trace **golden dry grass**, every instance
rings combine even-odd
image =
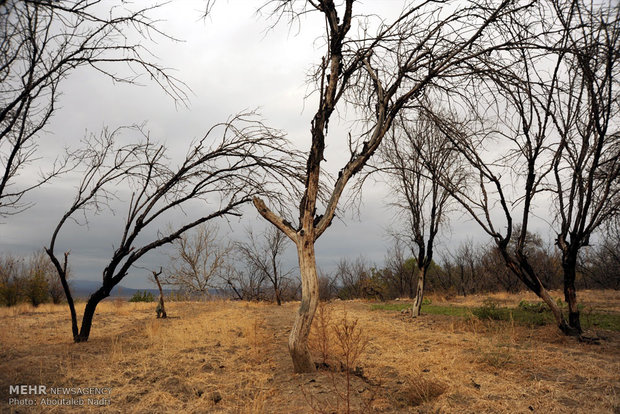
[[[445,297],[444,295],[434,294],[426,295],[435,303],[449,303],[454,305],[472,307],[481,306],[486,299],[491,299],[502,306],[511,307],[516,307],[522,299],[531,302],[538,302],[542,301],[532,292],[528,291],[524,291],[517,294],[513,294],[504,292],[452,297]],[[579,303],[597,311],[608,311],[620,313],[620,291],[610,290],[581,290],[577,292]],[[564,295],[562,291],[556,290],[548,291],[553,299],[563,299]]]
[[[102,409],[106,412],[178,412],[283,413],[328,412],[343,409],[344,374],[336,368],[337,352],[332,336],[330,344],[330,367],[313,374],[295,375],[285,345],[298,303],[276,305],[238,302],[170,303],[166,305],[170,319],[155,320],[154,304],[106,301],[98,308],[90,340],[81,344],[72,344],[67,306],[45,305],[35,309],[28,306],[0,310],[0,318],[3,328],[0,334],[0,412],[65,412],[67,407],[38,407],[27,409],[8,405],[9,384],[41,384],[51,387],[111,387],[111,404]],[[424,315],[414,321],[394,311],[371,311],[368,303],[361,301],[329,303],[333,323],[339,323],[346,308],[348,317],[355,318],[369,342],[356,365],[358,375],[352,377],[352,408],[357,412],[529,413],[576,412],[612,413],[620,411],[620,334],[601,330],[602,345],[584,344],[563,336],[553,327],[528,328],[504,322],[489,322],[438,315]],[[620,300],[616,292],[589,293],[580,295],[585,303],[612,311],[618,308]],[[526,296],[506,295],[495,299],[517,302]],[[474,297],[452,299],[455,304],[474,303]],[[102,410],[87,405],[83,411]]]

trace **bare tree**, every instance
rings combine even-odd
[[[382,296],[382,292],[377,292],[378,289],[374,287],[371,279],[373,271],[373,267],[364,257],[360,256],[354,260],[342,259],[338,262],[334,277],[339,286],[338,297],[342,299],[350,299],[370,297]]]
[[[204,296],[209,296],[209,289],[214,287],[214,282],[225,270],[232,252],[232,245],[219,243],[218,229],[214,224],[206,223],[196,227],[194,231],[183,234],[173,242],[174,252],[170,257],[170,265],[166,267],[163,280],[164,284],[173,286],[190,295],[198,294]]]
[[[408,105],[412,105],[430,88],[438,87],[443,77],[455,76],[466,67],[470,59],[495,47],[492,36],[487,36],[487,30],[494,21],[517,5],[512,0],[493,5],[482,2],[454,3],[452,7],[442,7],[433,1],[422,1],[406,7],[393,22],[353,13],[354,0],[347,0],[338,5],[331,0],[304,1],[294,0],[275,0],[267,3],[275,8],[272,15],[290,17],[294,20],[305,13],[320,12],[325,22],[325,53],[313,74],[318,96],[318,104],[310,128],[311,145],[307,158],[304,193],[299,204],[299,218],[296,226],[268,207],[262,199],[254,198],[254,203],[260,214],[287,235],[296,244],[302,281],[302,296],[300,308],[289,338],[289,347],[295,372],[313,372],[315,367],[308,350],[307,339],[318,302],[318,287],[314,245],[333,220],[341,196],[350,179],[362,169],[378,147],[400,112]],[[363,120],[359,129],[351,129],[349,136],[350,157],[343,165],[327,198],[323,214],[317,212],[321,174],[329,123],[337,107],[356,110]]]
[[[402,224],[396,231],[396,236],[404,241],[416,259],[417,275],[417,283],[412,310],[412,317],[419,316],[423,298],[428,269],[432,265],[435,240],[441,226],[445,221],[450,198],[449,193],[440,183],[442,177],[448,179],[457,188],[463,178],[456,154],[452,149],[450,142],[432,120],[421,114],[415,119],[399,119],[387,140],[380,150],[381,163],[377,166],[377,170],[385,174],[396,200],[391,203],[395,208]]]
[[[617,218],[606,230],[599,241],[596,246],[585,249],[585,253],[579,256],[578,270],[583,276],[582,286],[586,288],[620,289],[620,219]]]
[[[61,303],[64,293],[62,285],[58,277],[55,267],[43,249],[32,254],[28,265],[30,274],[33,275],[41,275],[45,281],[44,285],[46,288],[46,294],[52,301],[55,305]]]
[[[499,253],[512,273],[543,300],[552,311],[558,325],[562,331],[570,334],[571,330],[562,313],[560,308],[550,295],[533,266],[525,248],[534,197],[543,189],[542,181],[549,173],[548,163],[543,162],[543,150],[545,146],[546,131],[537,131],[527,126],[522,132],[517,129],[511,131],[515,135],[510,135],[505,131],[500,134],[511,144],[510,155],[505,153],[498,155],[495,149],[488,150],[487,143],[471,138],[475,136],[489,137],[489,133],[473,133],[467,137],[467,126],[463,124],[453,124],[444,118],[441,122],[470,167],[476,174],[469,175],[468,184],[459,189],[451,186],[449,180],[442,180],[451,195],[494,241]],[[523,122],[530,126],[531,116],[538,117],[540,113],[531,112],[517,104],[517,117],[523,117]],[[515,217],[521,219],[516,243],[512,243]],[[534,125],[545,128],[545,121],[539,123],[535,120]],[[521,163],[516,163],[512,157],[524,157]],[[524,168],[520,171],[516,171],[515,165]],[[508,197],[513,193],[517,195],[513,198]],[[520,179],[526,179],[524,186]]]
[[[165,147],[156,144],[144,133],[142,142],[121,146],[116,146],[115,139],[119,132],[106,133],[73,156],[81,160],[85,168],[74,199],[56,227],[46,250],[53,262],[61,279],[71,312],[73,337],[76,342],[87,341],[96,307],[129,272],[133,265],[151,251],[175,240],[191,229],[216,218],[240,214],[238,208],[259,194],[279,198],[273,190],[284,187],[295,189],[298,177],[297,161],[294,152],[287,150],[287,142],[281,134],[246,115],[238,115],[228,122],[212,127],[203,138],[193,144],[178,167],[170,167]],[[70,220],[75,220],[77,213],[102,210],[112,202],[118,187],[125,187],[131,192],[124,224],[115,249],[102,273],[102,286],[92,294],[87,301],[79,331],[73,298],[66,280],[68,253],[65,253],[62,264],[55,252],[55,247],[62,230]],[[157,223],[180,211],[189,212],[192,205],[201,209],[199,214],[168,230],[157,229]],[[150,230],[158,231],[149,238]],[[140,133],[135,127],[133,132]]]
[[[551,297],[530,263],[525,248],[525,244],[535,196],[545,189],[546,180],[550,173],[550,158],[548,137],[552,127],[551,117],[546,109],[550,104],[550,96],[542,85],[557,86],[557,75],[560,62],[552,58],[544,48],[552,31],[545,24],[545,4],[524,10],[516,18],[498,22],[502,28],[499,34],[512,44],[493,56],[479,55],[482,69],[474,70],[468,82],[461,78],[462,88],[456,93],[449,94],[455,99],[462,97],[469,104],[473,115],[468,119],[463,115],[457,115],[457,108],[453,107],[442,113],[434,112],[435,120],[461,155],[470,172],[465,186],[453,186],[448,178],[441,181],[466,211],[494,241],[501,256],[512,273],[549,305],[560,328],[567,333],[570,329],[559,307]],[[510,244],[515,226],[515,220],[521,221],[514,249]],[[538,38],[532,32],[542,33]],[[538,44],[542,47],[529,47]]]
[[[25,282],[24,277],[25,267],[22,259],[10,254],[4,254],[0,256],[0,299],[5,306],[14,306],[22,300]]]
[[[7,0],[0,3],[0,170],[0,217],[18,213],[30,205],[22,200],[24,194],[70,168],[66,158],[59,158],[50,169],[37,180],[26,181],[18,178],[36,158],[37,139],[57,108],[60,86],[63,80],[79,67],[88,67],[107,76],[116,82],[137,83],[139,73],[150,77],[175,99],[185,100],[184,86],[160,66],[153,62],[151,53],[145,48],[146,41],[156,36],[165,36],[149,16],[151,11],[160,6],[150,6],[134,9],[124,0],[110,3],[88,0],[38,1],[30,0]],[[127,66],[128,75],[122,75],[121,66]]]
[[[414,287],[415,283],[414,279],[416,274],[415,270],[414,259],[408,256],[402,242],[399,237],[394,237],[394,244],[392,248],[388,250],[385,259],[384,277],[388,284],[388,291],[392,297],[406,297],[413,298],[415,293]]]
[[[338,288],[337,283],[337,278],[329,273],[323,271],[319,268],[318,273],[319,296],[321,301],[328,301],[332,299],[336,296]]]
[[[501,255],[511,271],[550,306],[560,330],[570,335],[581,335],[574,284],[577,253],[587,243],[591,233],[605,220],[617,213],[619,157],[618,132],[610,130],[618,113],[617,84],[618,64],[618,7],[600,8],[590,3],[541,1],[518,18],[504,21],[501,34],[512,39],[513,45],[492,56],[480,55],[485,70],[475,71],[476,81],[464,82],[460,94],[469,89],[468,101],[476,115],[476,128],[469,122],[449,123],[437,116],[437,121],[446,126],[445,131],[474,171],[466,191],[451,190],[461,205],[494,240]],[[555,193],[551,200],[558,205],[558,244],[563,252],[565,298],[569,305],[568,322],[557,304],[550,296],[527,250],[528,230],[536,200],[541,200],[546,192]]]
[[[250,271],[247,269],[240,269],[235,266],[226,266],[222,275],[221,279],[224,284],[221,289],[231,291],[233,297],[239,300],[253,301],[263,300],[266,296],[266,290],[265,286],[266,282],[266,277],[264,273],[257,273]]]
[[[159,276],[163,273],[163,269],[161,267],[159,271],[151,271],[153,280],[156,284],[158,288],[159,292],[158,304],[156,310],[157,318],[167,318],[167,313],[165,309],[164,296],[162,286],[159,280]]]
[[[284,270],[281,263],[281,258],[287,247],[288,240],[285,235],[274,227],[270,227],[262,234],[262,240],[257,240],[251,228],[247,230],[247,242],[236,242],[236,248],[242,259],[246,264],[248,272],[256,275],[263,280],[268,280],[273,288],[274,295],[277,305],[281,306],[283,293],[289,290],[290,276],[294,269]]]
[[[433,287],[434,291],[440,291],[448,295],[456,293],[455,270],[455,265],[449,254],[443,253],[445,254],[440,255],[440,260],[438,266],[438,271],[433,273],[429,281],[429,285]]]
[[[475,278],[474,285],[477,291],[484,290],[500,290],[515,293],[522,289],[522,285],[518,278],[515,278],[511,271],[507,267],[501,253],[494,242],[487,246],[481,247],[478,256],[478,268],[476,274],[471,276]]]
[[[561,251],[564,280],[564,294],[568,307],[569,325],[575,332],[582,333],[575,284],[578,256],[581,249],[589,244],[591,235],[604,223],[620,213],[620,130],[617,125],[620,107],[620,5],[611,3],[598,5],[581,0],[553,2],[563,32],[561,57],[564,62],[565,77],[553,99],[554,106],[550,112],[560,138],[553,164],[555,191],[557,245]]]
[[[52,263],[44,250],[34,252],[29,258],[19,258],[9,254],[0,256],[0,302],[7,306],[12,306],[22,301],[27,301],[36,306],[50,300],[55,304],[61,303],[64,294],[62,286]]]
[[[475,286],[476,268],[477,257],[475,248],[472,240],[467,240],[459,245],[455,253],[450,255],[453,266],[453,271],[455,271],[456,275],[454,279],[457,283],[459,293],[464,296],[474,293]]]

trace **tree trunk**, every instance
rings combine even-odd
[[[158,305],[156,309],[157,317],[158,318],[167,318],[167,314],[165,310],[164,298],[163,291],[161,284],[158,278],[158,275],[162,273],[161,268],[159,272],[160,273],[158,273],[154,271],[152,273],[155,280],[157,284],[159,292]]]
[[[309,351],[308,346],[308,337],[315,312],[318,305],[318,279],[316,270],[315,253],[313,240],[308,237],[301,237],[298,242],[297,247],[302,286],[302,295],[300,307],[289,337],[289,349],[293,362],[295,373],[307,373],[314,372],[316,368]]]
[[[577,253],[568,252],[563,255],[562,264],[564,279],[564,290],[565,300],[568,305],[569,315],[569,326],[576,334],[580,334],[583,332],[580,324],[580,313],[577,304],[576,290],[575,288]]]
[[[544,287],[540,286],[539,292],[535,292],[549,307],[553,314],[557,324],[559,328],[563,333],[567,335],[576,336],[580,334],[580,332],[575,331],[566,321],[559,306],[551,297],[548,292]]]
[[[275,288],[275,295],[277,306],[281,306],[281,295],[280,290],[279,288]]]
[[[425,281],[426,270],[422,268],[418,272],[418,278],[416,294],[413,305],[412,310],[412,317],[419,317],[423,300]]]
[[[57,270],[67,301],[68,305],[70,309],[72,332],[74,339],[79,336],[78,332],[77,315],[73,298],[66,278],[67,274],[68,258],[70,252],[64,252],[64,265],[60,263],[54,254],[52,250],[45,248],[45,250],[53,264]]]
[[[465,287],[465,281],[464,270],[464,266],[460,265],[459,264],[460,275],[461,287],[462,295],[465,297],[467,295]]]
[[[74,342],[78,343],[81,342],[86,342],[89,338],[90,331],[92,326],[92,323],[96,308],[99,302],[108,296],[103,287],[102,287],[90,296],[85,308],[82,320],[82,324],[78,335],[74,337]]]

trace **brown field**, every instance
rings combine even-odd
[[[9,385],[24,384],[52,387],[111,387],[110,401],[102,411],[129,413],[188,412],[272,413],[343,412],[346,405],[346,382],[334,332],[328,329],[328,365],[314,374],[294,375],[286,346],[288,333],[299,303],[289,303],[280,307],[270,304],[220,301],[199,303],[167,303],[169,319],[155,320],[154,304],[106,301],[99,306],[89,342],[76,345],[71,340],[67,306],[44,305],[34,309],[28,306],[0,309],[2,328],[0,335],[0,412],[68,412],[67,406],[25,408],[8,405]],[[422,413],[494,413],[499,412],[522,413],[620,413],[620,333],[601,330],[591,333],[602,338],[600,345],[583,343],[561,335],[553,325],[533,328],[506,322],[482,322],[475,318],[426,315],[412,321],[397,311],[371,310],[369,301],[333,302],[327,306],[334,326],[341,326],[344,311],[351,322],[355,318],[368,344],[354,365],[349,398],[351,412]],[[620,292],[583,292],[579,299],[589,307],[615,312],[620,310]],[[492,295],[506,305],[516,305],[521,298],[535,299],[529,295]],[[450,298],[450,303],[471,306],[479,305],[485,297]],[[89,405],[84,395],[85,405],[76,411],[97,411],[103,408]],[[434,296],[433,304],[449,300]],[[315,332],[313,344],[321,342]],[[317,348],[316,361],[322,361]]]

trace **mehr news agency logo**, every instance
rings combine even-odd
[[[107,406],[111,405],[111,387],[48,387],[44,385],[9,385],[9,397],[8,402],[9,406],[103,406]]]

